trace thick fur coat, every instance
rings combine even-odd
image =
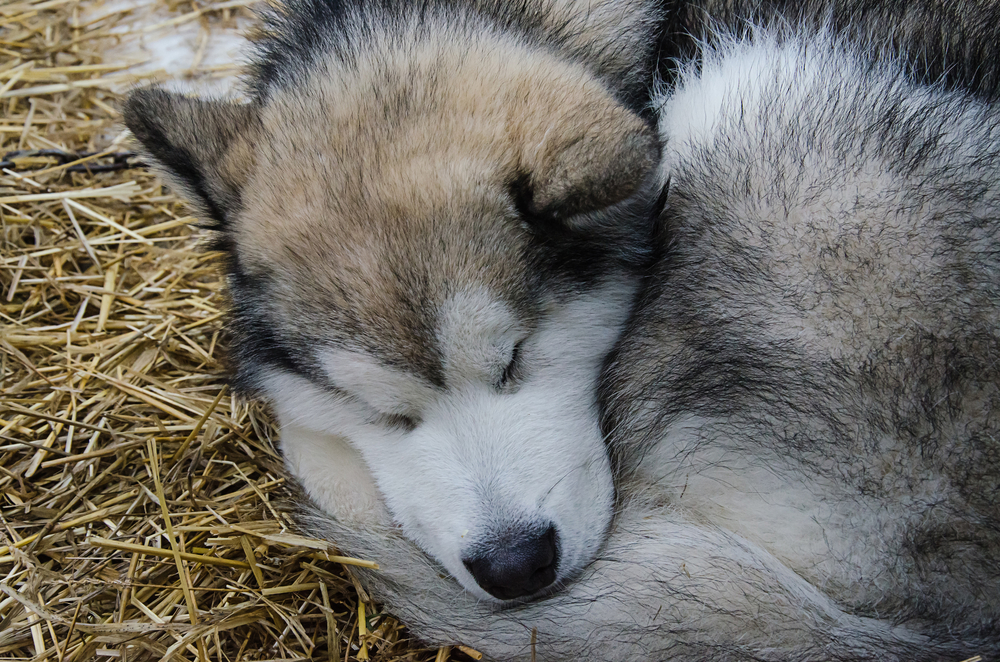
[[[288,463],[317,507],[308,519],[313,531],[383,566],[361,578],[418,636],[435,643],[466,642],[494,659],[593,660],[938,660],[1000,653],[997,382],[999,125],[992,54],[993,5],[964,3],[955,16],[945,2],[810,4],[821,23],[785,3],[501,2],[348,2],[296,0],[277,8],[264,24],[246,103],[197,100],[153,90],[134,94],[124,118],[159,168],[213,226],[228,257],[235,384],[275,406]],[[650,106],[648,84],[657,65],[668,83]],[[662,207],[651,238],[648,218]]]
[[[873,46],[880,53],[893,57],[912,79],[926,83],[937,83],[985,97],[994,97],[1000,90],[1000,69],[993,64],[1000,39],[1000,4],[992,0],[667,0],[668,21],[661,37],[660,71],[665,80],[672,80],[684,63],[699,56],[700,44],[722,33],[745,37],[756,25],[810,30],[829,29],[863,47]]]
[[[124,107],[125,121],[169,182],[183,191],[212,229],[228,258],[234,383],[244,393],[269,400],[280,423],[282,452],[291,471],[325,513],[361,528],[387,510],[403,532],[480,599],[495,602],[540,595],[573,578],[601,546],[613,512],[612,470],[598,423],[596,385],[602,363],[627,317],[648,244],[660,146],[649,123],[648,101],[663,7],[643,0],[426,1],[292,0],[268,10],[258,40],[245,103],[190,98],[155,89],[135,91]]]
[[[660,130],[666,148],[661,177],[670,184],[656,244],[656,260],[634,316],[608,364],[602,387],[604,422],[617,460],[619,510],[604,549],[576,582],[545,600],[499,612],[466,596],[388,526],[346,530],[317,517],[317,527],[383,560],[387,571],[367,578],[419,635],[436,642],[463,641],[503,660],[530,659],[532,630],[539,660],[942,660],[1000,653],[1000,447],[997,440],[1000,261],[1000,109],[964,93],[916,83],[907,67],[825,33],[792,37],[760,32],[743,40],[720,38],[660,101]]]

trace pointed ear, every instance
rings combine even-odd
[[[253,139],[259,130],[258,112],[254,106],[220,101],[207,101],[153,88],[134,91],[125,102],[123,112],[125,123],[142,146],[161,175],[184,195],[204,220],[210,220],[221,230],[229,216],[239,208],[241,191],[254,165]]]
[[[570,91],[549,90],[543,93],[544,97],[556,97],[549,102],[536,103],[522,125],[523,146],[519,174],[511,186],[520,211],[527,217],[547,223],[565,223],[570,216],[602,209],[621,201],[636,193],[656,167],[660,156],[660,146],[653,130],[634,113],[623,106],[605,90],[588,86]]]

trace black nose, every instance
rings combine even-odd
[[[535,530],[509,537],[470,558],[464,559],[464,563],[479,585],[490,594],[502,600],[509,600],[531,595],[552,584],[555,580],[558,555],[555,528],[551,527],[540,533]]]

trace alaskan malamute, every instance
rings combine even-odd
[[[161,171],[213,225],[227,254],[236,386],[270,401],[280,422],[283,455],[313,502],[346,527],[360,529],[384,517],[441,564],[476,600],[515,600],[553,589],[591,561],[605,538],[613,508],[612,472],[597,415],[596,384],[602,363],[629,312],[659,190],[655,185],[659,146],[647,112],[663,9],[654,0],[289,0],[270,10],[258,37],[246,103],[200,100],[156,90],[136,91],[125,104],[125,121]]]
[[[635,314],[605,369],[602,385],[603,420],[616,460],[619,508],[606,545],[582,576],[557,595],[502,611],[476,602],[382,520],[350,529],[326,520],[331,536],[383,559],[386,571],[368,576],[393,611],[430,642],[464,641],[496,659],[587,660],[956,660],[1000,652],[1000,107],[946,86],[917,84],[905,65],[825,32],[789,37],[759,31],[742,40],[720,38],[660,101],[667,199],[655,243],[655,259]]]

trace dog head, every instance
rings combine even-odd
[[[587,72],[549,55],[482,40],[472,48],[426,41],[367,60],[335,58],[317,62],[292,85],[277,86],[246,104],[200,100],[153,90],[136,91],[125,104],[125,120],[163,175],[213,224],[228,255],[235,381],[246,392],[263,394],[276,408],[289,465],[319,506],[342,517],[365,516],[343,499],[349,453],[359,455],[396,523],[468,589],[487,600],[531,597],[578,572],[597,552],[612,514],[613,486],[607,454],[597,422],[595,391],[601,364],[630,308],[633,280],[623,266],[630,244],[644,244],[648,213],[643,189],[658,158],[658,146],[650,130]]]

